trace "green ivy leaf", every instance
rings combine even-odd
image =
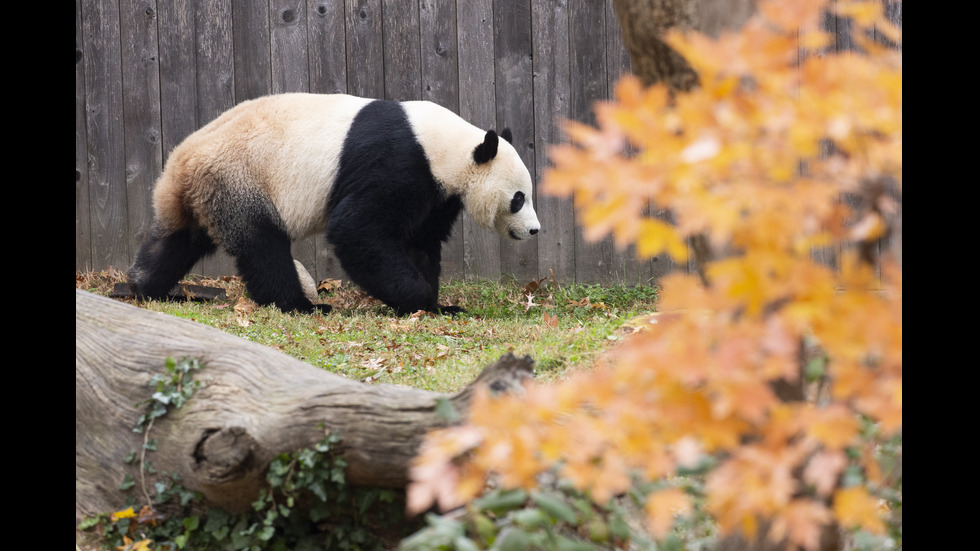
[[[183,520],[183,524],[185,529],[190,531],[197,530],[200,525],[200,518],[197,516],[193,516],[189,517],[185,517]]]
[[[445,398],[439,398],[437,401],[435,410],[437,414],[448,422],[452,423],[459,421],[461,417],[455,407],[449,399]]]
[[[275,527],[271,526],[267,526],[258,532],[257,536],[261,541],[266,542],[268,541],[275,535],[276,531]]]
[[[122,482],[118,488],[124,491],[131,489],[135,484],[135,483],[131,475],[126,474]]]

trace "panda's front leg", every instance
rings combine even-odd
[[[462,307],[438,304],[439,277],[441,272],[441,240],[437,239],[426,242],[414,242],[408,245],[409,254],[419,271],[423,275],[430,286],[436,292],[434,308],[427,308],[426,310],[435,313],[449,315],[455,315],[466,311]]]
[[[407,245],[404,237],[391,234],[382,227],[368,223],[360,217],[344,210],[342,201],[335,210],[328,225],[327,238],[334,248],[334,253],[340,261],[342,267],[351,280],[365,291],[394,309],[400,315],[406,315],[421,310],[437,312],[438,279],[434,287],[428,276],[420,270],[415,257],[418,253]]]

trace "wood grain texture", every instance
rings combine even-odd
[[[381,0],[346,0],[347,22],[346,38],[347,54],[348,93],[363,97],[384,98],[384,61],[382,23],[383,19]]]
[[[513,145],[531,174],[535,174],[534,137],[534,118],[530,115],[534,109],[534,97],[532,67],[532,24],[530,0],[496,0],[494,8],[495,27],[494,50],[495,65],[496,123],[494,127],[499,131],[508,126],[513,132]],[[512,277],[523,283],[539,277],[537,237],[518,242],[506,237],[500,237],[500,270],[503,276]]]
[[[76,29],[76,179],[75,183],[76,199],[75,203],[76,221],[75,227],[76,245],[76,270],[88,271],[93,269],[93,249],[90,214],[90,201],[88,181],[87,120],[85,74],[85,49],[82,9],[82,2],[75,2]]]
[[[459,71],[460,117],[483,129],[495,128],[496,122],[496,104],[494,64],[494,6],[492,0],[473,0],[457,4],[457,27],[459,50]],[[465,277],[497,280],[500,276],[500,240],[496,234],[476,225],[465,211],[460,219],[464,242]]]
[[[541,229],[536,239],[540,277],[553,275],[560,281],[575,281],[575,217],[571,198],[557,198],[543,193],[541,186],[545,172],[551,164],[548,155],[548,146],[566,141],[562,126],[569,117],[569,98],[571,82],[568,41],[554,38],[568,36],[569,10],[567,1],[535,0],[532,3],[533,43],[534,138],[534,161],[535,203]]]
[[[161,173],[163,156],[161,143],[159,62],[156,0],[141,0],[120,5],[120,23],[122,50],[123,99],[127,213],[128,217],[127,245],[130,252],[136,251],[149,234],[152,224],[152,190],[156,177]]]
[[[457,13],[455,0],[421,0],[419,8],[420,31],[421,99],[434,102],[445,107],[458,114],[460,102],[459,93],[459,50],[456,23]],[[458,222],[448,241],[442,246],[441,278],[445,280],[465,277],[465,258],[462,222]]]
[[[125,236],[129,233],[126,198],[126,187],[120,30],[118,6],[116,2],[105,0],[87,0],[82,2],[81,17],[85,90],[85,136],[75,138],[86,140],[86,168],[89,228],[93,244],[91,261],[94,266],[118,266],[127,264],[130,254]]]
[[[443,105],[483,129],[511,127],[517,149],[537,183],[548,166],[548,146],[562,141],[560,118],[588,119],[592,100],[607,98],[611,86],[629,63],[610,0],[501,0],[388,2],[384,0],[237,0],[233,2],[191,2],[187,0],[139,0],[123,5],[97,0],[76,2],[76,270],[127,269],[152,222],[151,189],[173,147],[229,106],[267,94],[286,91],[343,92],[373,98],[430,100]],[[443,253],[443,277],[529,280],[554,274],[561,281],[594,282],[600,277],[631,283],[650,269],[610,246],[582,250],[593,257],[577,260],[575,219],[570,200],[549,198],[536,189],[535,204],[543,228],[536,237],[517,244],[477,225],[464,213]],[[347,279],[324,236],[295,243],[290,251],[318,279]],[[191,273],[212,276],[232,275],[237,272],[233,259],[221,251],[192,268]]]

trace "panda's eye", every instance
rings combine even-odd
[[[519,191],[515,193],[512,199],[510,207],[510,213],[515,214],[523,207],[525,198],[524,193]]]

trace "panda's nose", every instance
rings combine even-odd
[[[529,232],[532,235],[536,234],[540,230],[536,229],[530,229]]]

